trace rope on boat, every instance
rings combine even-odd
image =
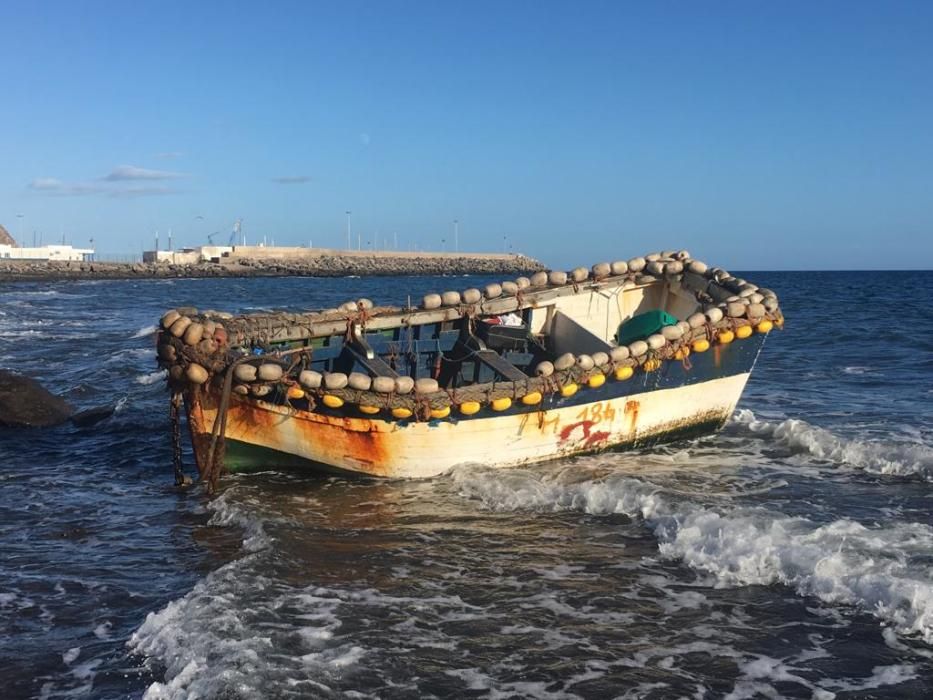
[[[477,314],[537,308],[539,294],[571,292],[612,290],[618,300],[624,290],[661,281],[693,296],[699,305],[693,315],[646,338],[587,355],[571,354],[539,362],[523,379],[444,388],[431,381],[381,375],[370,379],[368,374],[312,371],[313,338],[344,333],[351,340],[358,324],[363,330],[370,319],[401,314],[401,309],[375,306],[366,298],[344,304],[339,308],[301,314],[274,312],[235,317],[221,312],[182,308],[170,310],[162,318],[157,350],[160,365],[168,369],[172,400],[173,460],[176,483],[183,483],[179,419],[182,391],[189,391],[196,402],[208,385],[219,391],[219,401],[205,460],[198,450],[198,461],[209,492],[214,492],[224,467],[226,424],[231,393],[284,405],[293,410],[316,411],[320,404],[342,416],[389,420],[427,420],[448,418],[454,409],[468,417],[486,407],[495,412],[508,410],[516,401],[543,412],[557,396],[570,397],[580,389],[598,389],[609,379],[625,382],[638,371],[648,373],[658,371],[665,361],[677,361],[687,373],[694,367],[690,356],[784,326],[776,294],[689,257],[687,251],[667,251],[629,260],[595,264],[590,272],[581,267],[570,272],[550,271],[486,286],[485,293],[477,289],[426,295],[418,311],[408,301],[407,316],[399,317],[398,326],[405,329],[405,338],[389,344],[389,366],[394,370],[399,355],[417,359],[413,314],[430,313],[434,321],[451,322],[465,318],[469,332],[474,332]],[[440,338],[434,338],[438,362],[442,357]],[[298,347],[282,348],[283,341],[307,343]],[[437,380],[440,368],[437,361],[429,373]],[[470,360],[477,352],[471,347],[461,360]]]
[[[211,440],[206,461],[207,467],[207,473],[208,493],[213,494],[216,490],[220,474],[224,466],[226,424],[230,395],[232,391],[234,369],[249,358],[241,358],[228,365],[224,378],[221,399],[217,411],[212,429]]]
[[[172,429],[173,467],[175,486],[182,486],[190,481],[184,476],[183,469],[180,418],[180,410],[182,399],[182,393],[177,391],[172,394],[170,405],[170,417]]]

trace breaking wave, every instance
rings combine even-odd
[[[848,518],[821,525],[805,518],[791,518],[763,508],[739,507],[716,509],[679,501],[654,484],[617,473],[600,479],[582,479],[564,471],[555,473],[470,467],[453,470],[450,477],[463,496],[480,501],[484,507],[499,511],[577,511],[595,515],[623,514],[640,520],[654,533],[663,556],[681,561],[697,571],[711,576],[717,587],[784,584],[803,596],[813,596],[827,603],[852,605],[873,615],[903,635],[920,635],[926,643],[933,643],[933,582],[924,562],[933,548],[933,528],[918,524],[898,524],[870,529]]]
[[[933,482],[933,448],[920,444],[908,444],[896,442],[873,442],[842,438],[827,430],[797,419],[787,419],[776,423],[758,419],[752,411],[740,408],[732,417],[729,425],[753,436],[771,438],[793,452],[805,452],[817,458],[879,474],[902,476],[920,476]]]
[[[132,339],[142,338],[151,336],[158,331],[158,327],[155,325],[148,325],[140,329],[131,336]]]
[[[242,528],[247,555],[209,574],[186,595],[149,615],[127,643],[129,649],[163,665],[166,681],[152,683],[143,696],[149,700],[228,696],[232,687],[248,696],[262,697],[270,687],[288,687],[298,696],[315,695],[332,690],[323,681],[357,663],[364,655],[364,649],[352,643],[330,643],[341,623],[334,610],[351,595],[312,586],[297,590],[262,574],[261,557],[274,541],[265,532],[263,520],[251,512],[252,500],[237,493],[238,501],[231,499],[231,489],[207,506],[214,512],[208,524]],[[284,611],[298,624],[264,625],[264,621]],[[286,647],[294,653],[278,653]]]
[[[140,375],[136,377],[136,382],[143,385],[152,385],[164,379],[167,375],[167,370],[158,370],[150,373]]]

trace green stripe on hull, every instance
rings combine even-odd
[[[284,452],[270,448],[251,444],[228,438],[225,440],[226,450],[224,461],[227,470],[233,473],[250,473],[269,470],[291,469],[324,475],[357,476],[369,476],[355,472],[344,470],[325,464],[309,460]]]

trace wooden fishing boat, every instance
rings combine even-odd
[[[417,307],[376,307],[364,298],[333,309],[304,313],[261,313],[238,316],[183,307],[164,314],[158,344],[159,363],[168,370],[177,443],[179,408],[184,405],[200,477],[213,487],[221,471],[289,467],[383,477],[431,477],[465,462],[508,467],[601,450],[637,447],[716,431],[731,416],[769,331],[784,324],[776,294],[693,259],[683,250],[562,272],[551,271],[478,289],[427,295]]]

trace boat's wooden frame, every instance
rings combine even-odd
[[[199,322],[223,322],[232,349],[261,350],[260,356],[226,354],[203,363],[213,371],[213,380],[183,387],[193,446],[202,478],[216,480],[218,453],[230,471],[290,466],[382,477],[427,477],[463,463],[476,462],[498,466],[522,465],[599,450],[629,448],[715,431],[728,419],[740,397],[771,324],[765,330],[731,345],[732,330],[752,323],[744,319],[724,319],[719,328],[709,323],[686,334],[678,346],[583,371],[571,369],[551,378],[532,378],[498,356],[487,358],[494,378],[492,383],[420,395],[379,394],[348,389],[318,391],[296,402],[285,398],[281,390],[267,397],[230,394],[231,367],[238,362],[278,362],[292,370],[298,356],[322,371],[354,369],[372,375],[396,375],[385,360],[405,332],[416,359],[398,370],[415,377],[426,371],[423,352],[448,353],[474,319],[515,312],[521,314],[533,336],[547,336],[551,353],[611,351],[611,340],[619,323],[646,309],[662,308],[684,318],[703,308],[702,298],[712,281],[687,272],[670,279],[634,279],[628,274],[555,287],[529,289],[517,295],[435,309],[385,307],[297,314],[254,314],[234,317],[209,311],[198,316]],[[694,339],[704,339],[709,351],[688,357]],[[180,354],[194,352],[176,342]]]

